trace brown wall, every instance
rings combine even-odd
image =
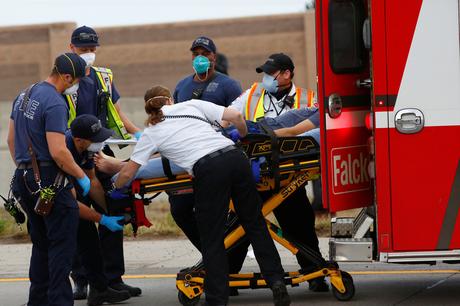
[[[314,23],[310,12],[306,13],[245,18],[135,26],[96,28],[100,38],[101,46],[98,51],[97,65],[110,67],[114,71],[116,84],[122,96],[129,97],[143,96],[144,91],[153,84],[163,84],[173,89],[179,80],[192,72],[190,46],[194,38],[200,35],[205,35],[213,38],[219,51],[228,56],[231,76],[240,81],[244,90],[260,77],[255,72],[255,66],[262,64],[270,53],[283,52],[292,57],[296,66],[295,82],[304,87],[314,87],[315,64],[311,54],[307,57],[307,51],[311,52],[314,41]],[[9,101],[17,95],[18,91],[35,81],[45,78],[51,69],[54,57],[60,53],[67,51],[71,33],[75,26],[74,22],[56,24],[0,28],[0,101]]]
[[[303,87],[316,88],[316,72],[314,44],[314,12],[307,13],[209,21],[123,27],[97,28],[100,37],[101,47],[98,51],[97,65],[110,67],[114,70],[116,83],[124,101],[121,106],[129,118],[140,128],[146,118],[143,109],[142,97],[146,89],[154,84],[163,84],[173,89],[178,81],[185,76],[192,73],[190,47],[193,39],[200,35],[207,35],[214,39],[218,50],[226,54],[229,60],[231,76],[240,81],[244,90],[261,77],[255,73],[255,67],[263,63],[270,53],[285,52],[292,57],[296,66],[295,82]],[[5,160],[0,165],[0,173],[7,173],[8,180],[14,168],[6,146],[6,141],[11,102],[21,89],[25,88],[32,83],[46,78],[51,69],[54,59],[58,54],[67,51],[71,33],[75,27],[75,23],[59,23],[54,24],[0,28],[0,102],[0,143],[0,160]],[[9,184],[0,184],[0,193],[5,195]]]

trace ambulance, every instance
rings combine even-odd
[[[332,219],[332,237],[330,243],[330,257],[335,260],[351,261],[374,260],[385,262],[454,262],[460,260],[460,89],[459,0],[316,0],[317,91],[321,117],[321,160],[323,204],[331,213],[358,208],[359,215],[353,219],[336,217]]]

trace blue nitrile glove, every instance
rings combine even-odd
[[[109,229],[110,231],[114,232],[123,230],[123,223],[119,222],[122,220],[124,220],[124,216],[107,216],[103,214],[100,219],[99,224],[103,225]]]
[[[251,161],[251,167],[253,176],[256,183],[259,183],[260,181],[260,167],[261,161],[257,160],[259,159],[255,159]]]
[[[109,192],[108,191],[108,196],[113,199],[116,200],[121,200],[127,198],[128,198],[128,196],[125,192],[127,191],[123,188],[119,189],[120,188],[116,188]]]
[[[231,130],[228,134],[231,140],[236,143],[236,142],[242,138],[239,133],[238,130],[234,129],[235,130]]]
[[[80,186],[82,189],[82,196],[86,196],[89,192],[91,183],[89,178],[86,175],[82,178],[78,178],[77,181]]]
[[[141,136],[143,132],[142,131],[138,131],[134,133],[134,138],[135,136],[136,140],[140,140],[139,139]]]

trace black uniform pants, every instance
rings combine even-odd
[[[212,158],[205,157],[197,162],[194,167],[195,215],[201,239],[202,254],[206,273],[204,287],[207,303],[211,305],[225,305],[228,300],[228,272],[227,255],[224,245],[225,231],[230,199],[232,197],[236,212],[249,240],[253,246],[254,252],[262,273],[269,286],[278,280],[282,279],[284,274],[279,255],[270,236],[263,216],[261,212],[261,200],[257,191],[248,160],[240,150],[234,149]]]
[[[77,233],[79,214],[77,203],[69,188],[63,188],[57,193],[51,213],[47,216],[43,217],[35,213],[34,209],[38,196],[31,193],[24,183],[33,191],[39,189],[34,179],[32,169],[26,170],[16,170],[13,191],[14,195],[19,199],[22,207],[28,216],[29,232],[33,246],[29,271],[30,285],[28,306],[36,306],[53,305],[58,306],[74,305],[73,296],[69,276],[72,264],[72,259],[76,249]],[[58,169],[54,166],[40,167],[41,183],[43,187],[52,185]],[[28,172],[23,178],[24,171]]]
[[[74,262],[71,275],[74,281],[82,285],[89,283],[91,287],[94,287],[100,291],[106,290],[108,282],[104,272],[104,263],[100,241],[98,231],[94,222],[81,219],[80,218],[78,227],[77,244],[77,252],[75,255]],[[89,206],[87,201],[81,201]]]
[[[175,195],[170,195],[169,198],[171,214],[174,220],[194,246],[201,252],[201,247],[200,236],[196,219],[194,218],[195,196],[192,192],[191,194]],[[237,274],[241,269],[243,263],[246,256],[249,243],[246,237],[243,237],[238,243],[239,247],[234,247],[227,251],[229,268],[229,274]]]
[[[273,211],[282,230],[288,235],[297,241],[309,247],[320,254],[319,243],[315,229],[315,216],[313,208],[310,204],[304,188],[300,187],[278,207]],[[177,224],[194,245],[200,250],[200,237],[196,220],[191,217],[194,213],[194,207],[195,203],[193,194],[180,195],[170,196],[171,212],[174,219]],[[240,271],[244,263],[249,245],[249,241],[245,238],[235,247],[228,252],[229,273],[234,274]],[[296,256],[300,267],[308,270],[314,268],[314,264],[309,261],[306,257],[299,252]],[[259,194],[264,202],[272,196],[273,192],[263,192]]]
[[[105,275],[110,285],[111,284],[122,282],[122,276],[125,272],[123,242],[123,231],[113,232],[101,225],[98,229],[100,244],[103,258]],[[77,259],[74,263],[72,273],[72,277],[81,281],[85,284],[84,280],[87,279],[85,270]],[[97,176],[105,190],[109,190],[112,184],[110,176],[104,173],[96,172]],[[104,153],[110,156],[114,156],[113,151],[106,145],[103,150]],[[109,198],[107,203],[109,214],[117,214],[117,212],[112,212]]]
[[[319,243],[315,229],[315,215],[312,207],[309,202],[305,189],[303,185],[274,210],[274,214],[282,231],[288,236],[297,242],[307,246],[320,255]],[[235,272],[231,273],[238,273],[242,268],[247,252],[250,243],[246,240],[241,243],[233,250],[229,254],[229,264]],[[299,252],[295,255],[301,269],[308,270],[316,269],[316,265]],[[259,193],[264,202],[274,194],[269,191]]]

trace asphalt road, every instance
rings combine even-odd
[[[356,289],[355,297],[350,302],[341,302],[336,300],[331,292],[325,293],[314,293],[309,291],[306,284],[289,289],[293,301],[292,305],[340,305],[344,303],[348,305],[460,305],[460,273],[459,266],[443,264],[433,266],[423,265],[395,265],[376,263],[370,264],[341,264],[341,269],[352,273]],[[134,298],[118,305],[160,306],[179,305],[174,276],[175,271],[194,262],[199,256],[189,245],[187,241],[179,240],[169,241],[144,241],[125,244],[127,271],[125,281],[130,284],[141,287],[143,291],[142,296]],[[22,305],[26,303],[29,284],[27,278],[27,265],[30,249],[30,245],[0,245],[2,255],[0,261],[0,306]],[[271,293],[268,289],[240,290],[240,295],[236,297],[231,297],[229,305],[273,305],[271,301]],[[288,253],[281,252],[282,257],[286,270],[296,270],[295,262]],[[249,271],[257,270],[254,259],[249,255],[244,270]],[[77,301],[75,305],[86,305],[86,301]]]

